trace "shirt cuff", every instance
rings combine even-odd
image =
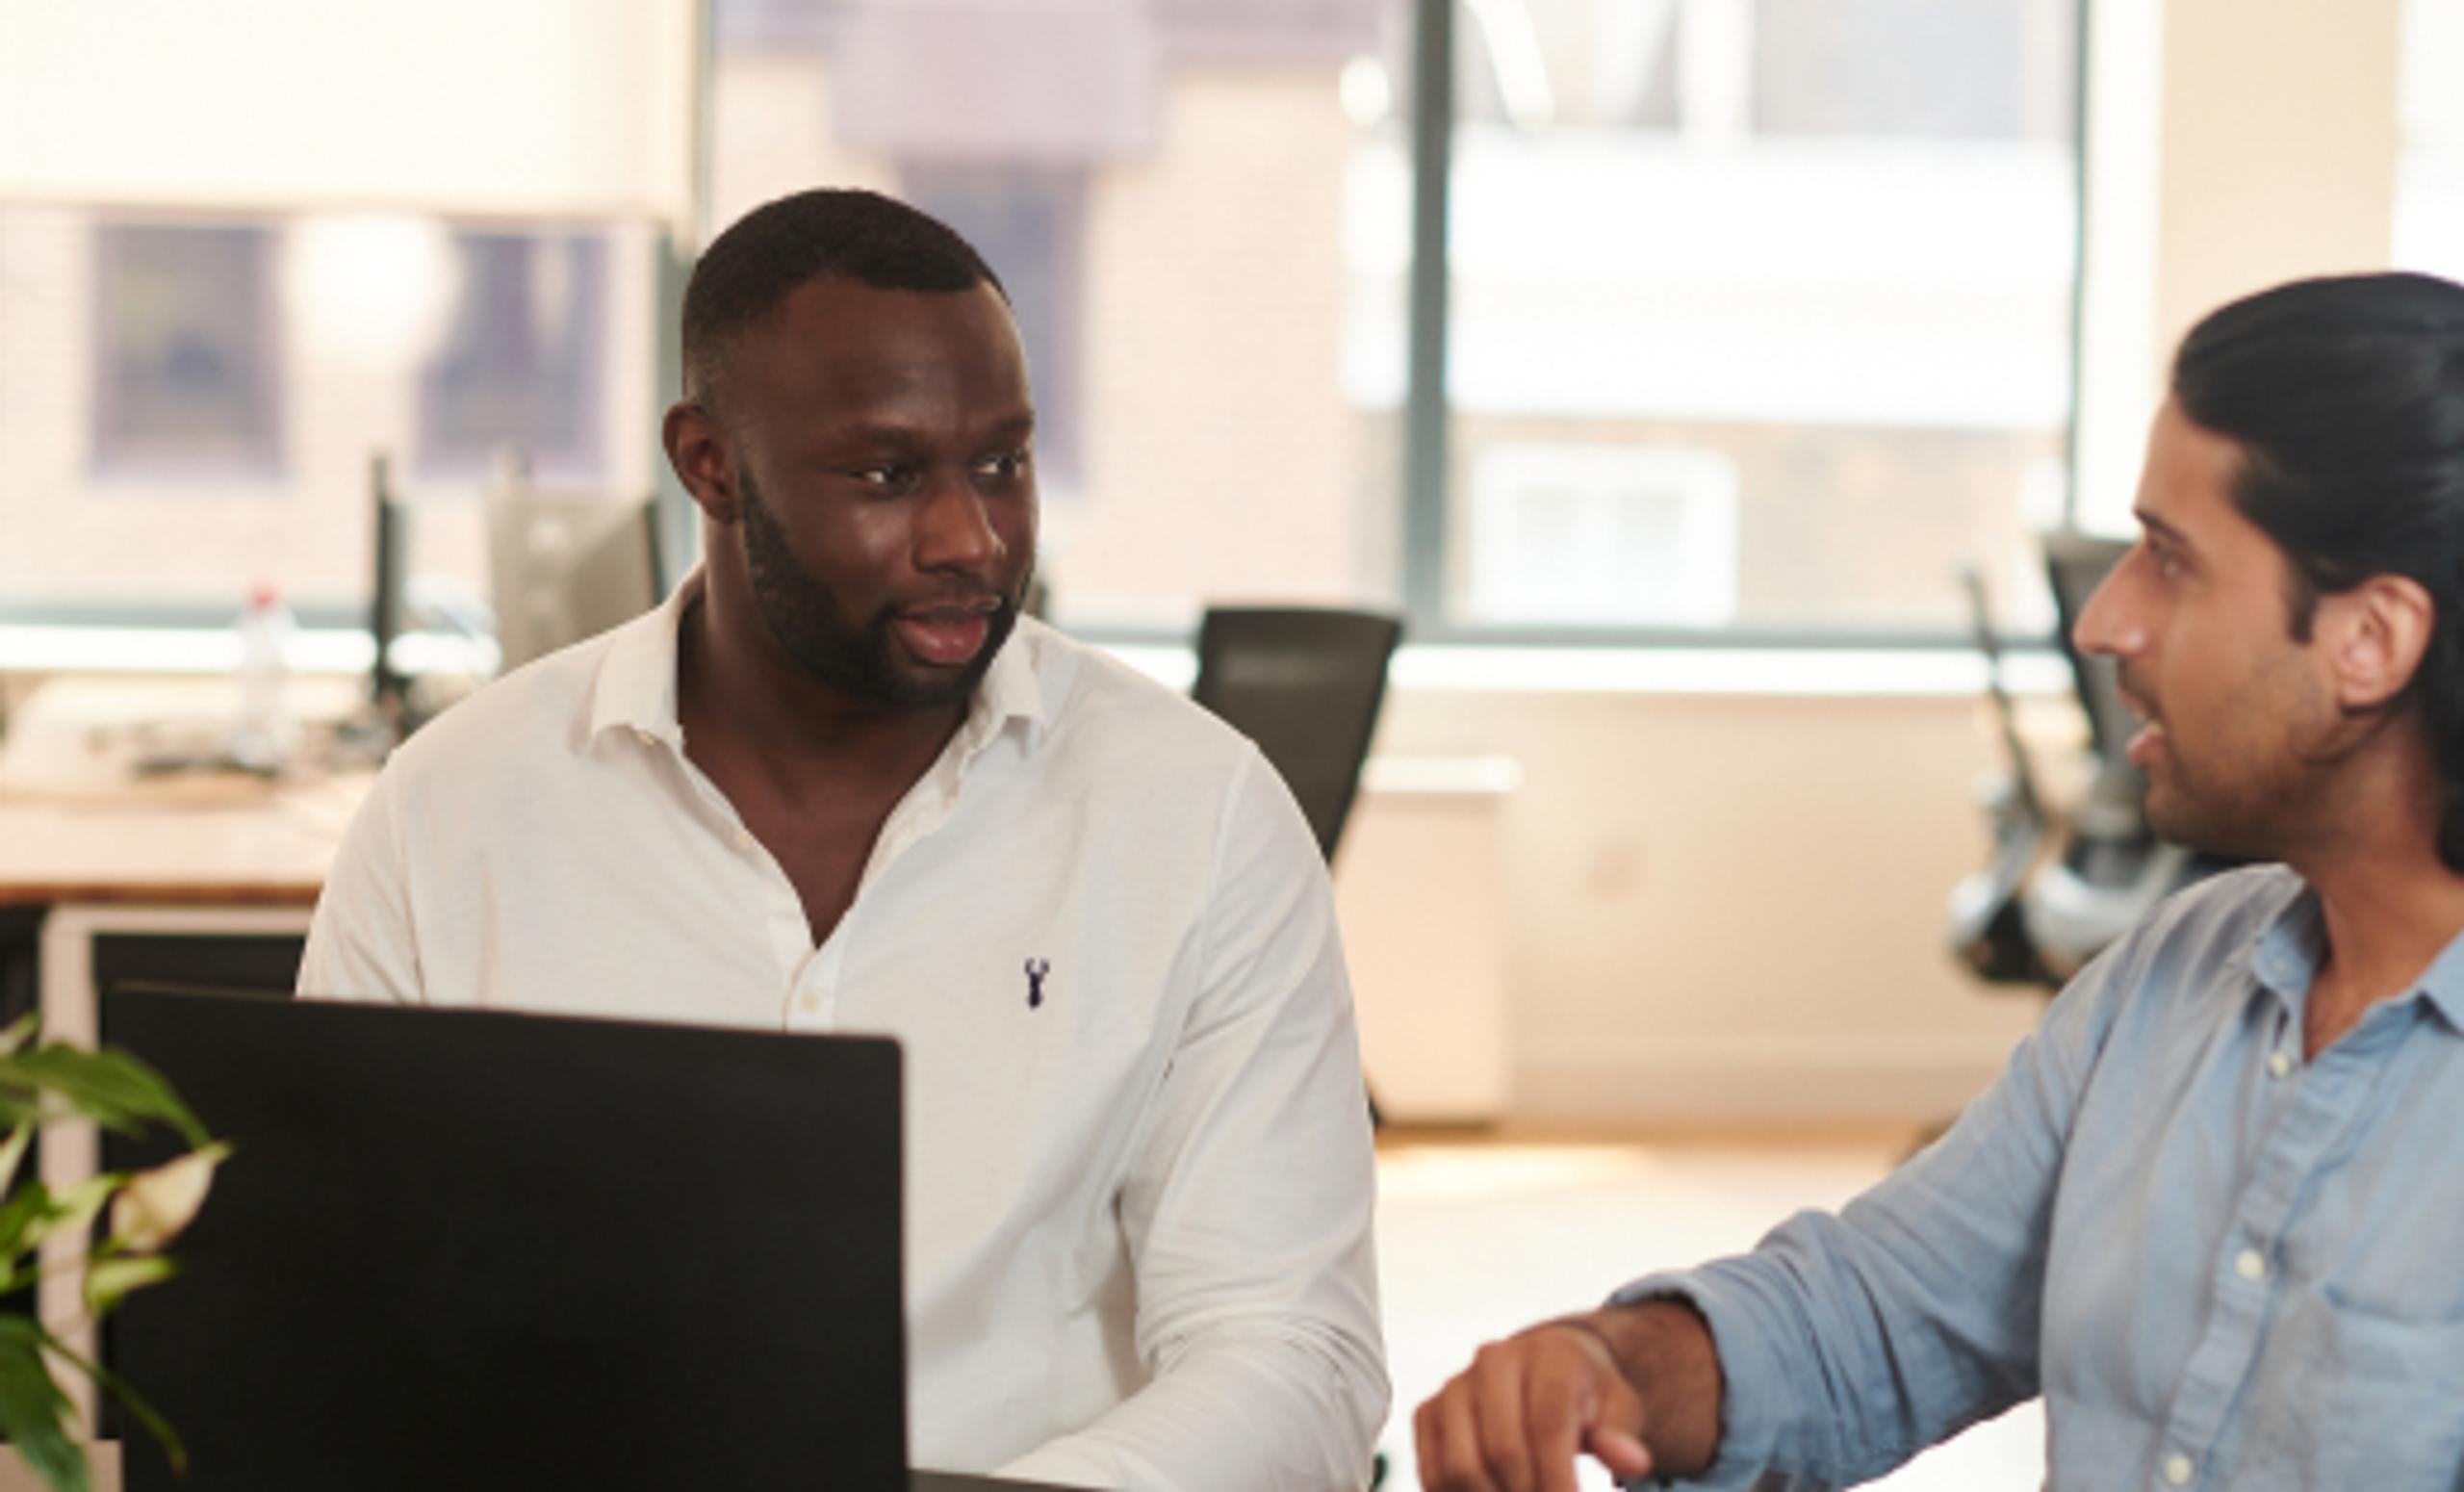
[[[1655,1273],[1621,1288],[1610,1297],[1610,1305],[1626,1306],[1656,1299],[1676,1299],[1689,1303],[1703,1318],[1711,1332],[1723,1379],[1720,1436],[1711,1465],[1695,1478],[1670,1480],[1650,1478],[1635,1485],[1697,1492],[1749,1492],[1761,1485],[1785,1426],[1785,1365],[1767,1333],[1758,1328],[1753,1296],[1712,1265],[1690,1271]]]

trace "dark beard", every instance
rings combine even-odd
[[[859,624],[846,621],[834,592],[798,563],[749,471],[740,471],[741,528],[754,601],[770,635],[796,665],[817,682],[851,698],[895,709],[942,708],[968,701],[1016,624],[1018,597],[1003,596],[999,608],[989,616],[986,645],[957,675],[921,674],[902,669],[893,653],[894,612],[886,608]]]

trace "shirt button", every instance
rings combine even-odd
[[[806,1015],[818,1015],[823,1007],[820,995],[808,992],[799,996],[797,1003],[799,1009]]]
[[[2177,1453],[2168,1457],[2163,1466],[2163,1474],[2166,1480],[2175,1486],[2186,1485],[2192,1479],[2194,1469],[2194,1463],[2188,1455]]]
[[[654,745],[657,741],[657,737],[652,730],[642,727],[635,727],[635,733],[639,741],[645,745]]]
[[[2271,1053],[2267,1063],[2268,1069],[2271,1075],[2277,1078],[2283,1078],[2291,1072],[2293,1065],[2292,1060],[2287,1053],[2280,1050]]]
[[[2254,1248],[2246,1248],[2240,1252],[2235,1261],[2236,1272],[2246,1280],[2256,1281],[2265,1277],[2267,1266],[2264,1256]]]
[[[740,851],[749,851],[754,847],[755,841],[754,836],[747,831],[740,829],[733,834],[733,845]]]

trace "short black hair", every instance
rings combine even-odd
[[[792,292],[815,278],[841,277],[877,289],[937,294],[961,293],[986,283],[1007,297],[994,271],[961,235],[929,214],[877,193],[852,189],[813,189],[773,200],[744,216],[720,234],[701,255],[686,286],[680,322],[684,398],[709,400],[729,347],[739,334],[765,317]]]
[[[2375,575],[2400,575],[2422,584],[2435,605],[2433,637],[2406,691],[2442,782],[2438,850],[2448,867],[2464,871],[2464,286],[2422,273],[2377,273],[2299,280],[2235,301],[2207,317],[2186,336],[2172,368],[2171,392],[2191,423],[2237,443],[2242,453],[2232,491],[2237,506],[2285,553],[2294,579],[2288,602],[2292,635],[2306,639],[2319,596],[2348,591]]]

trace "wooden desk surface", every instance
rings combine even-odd
[[[63,680],[39,688],[19,712],[0,752],[0,906],[101,903],[304,905],[315,901],[346,827],[373,778],[373,765],[305,771],[270,781],[236,771],[137,775],[134,765],[145,753],[211,739],[229,715],[230,684],[221,680],[153,682]],[[333,687],[301,686],[303,715],[334,708]]]

